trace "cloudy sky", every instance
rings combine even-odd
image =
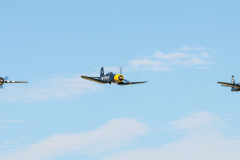
[[[30,84],[5,84],[4,89],[0,91],[0,160],[58,160],[69,159],[76,160],[80,159],[93,160],[152,160],[156,159],[169,160],[224,160],[228,159],[237,160],[240,155],[240,111],[238,101],[240,93],[230,91],[230,88],[222,87],[215,82],[219,81],[230,82],[231,76],[235,74],[236,82],[240,81],[239,63],[240,55],[239,43],[240,39],[240,23],[238,19],[240,15],[240,2],[232,0],[215,2],[211,0],[193,1],[188,0],[180,1],[173,0],[163,1],[124,0],[120,1],[74,0],[68,1],[27,0],[23,1],[0,1],[0,33],[1,77],[9,76],[10,80],[27,80]],[[105,73],[109,71],[119,74],[119,66],[123,66],[123,74],[126,79],[133,81],[149,81],[145,84],[128,86],[104,85],[81,79],[81,75],[92,76],[99,76],[100,67],[105,67]]]

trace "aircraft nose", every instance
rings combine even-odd
[[[0,84],[3,84],[4,83],[4,79],[2,78],[0,78]]]
[[[120,75],[118,78],[120,79],[118,80],[123,80],[123,76]]]

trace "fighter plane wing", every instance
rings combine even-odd
[[[128,83],[124,82],[118,83],[118,85],[126,85],[139,84],[149,82],[147,81],[144,81],[140,82],[126,82]]]
[[[4,83],[27,83],[29,82],[23,81],[4,81]]]
[[[92,81],[103,84],[108,83],[107,81],[104,81],[100,79],[97,79],[100,77],[91,77],[83,76],[82,74],[81,78],[91,81]]]
[[[228,83],[222,82],[217,82],[218,84],[222,84],[222,86],[232,87],[237,88],[239,88],[240,90],[240,85]]]

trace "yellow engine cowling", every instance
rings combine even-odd
[[[124,78],[122,74],[117,74],[114,76],[114,80],[118,82],[122,82]]]

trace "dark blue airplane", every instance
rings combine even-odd
[[[122,74],[122,67],[120,67],[120,74],[115,74],[111,72],[106,74],[105,76],[104,73],[104,69],[102,66],[100,73],[100,77],[91,77],[83,76],[83,75],[81,76],[82,78],[87,80],[92,81],[103,84],[107,84],[107,83],[111,84],[115,84],[113,83],[120,85],[129,85],[136,84],[145,83],[148,81],[136,82],[131,82],[123,78],[125,77]]]
[[[0,89],[3,89],[3,84],[6,83],[29,83],[25,81],[6,81],[9,79],[7,75],[5,78],[0,77]]]
[[[220,86],[227,87],[231,87],[231,91],[240,91],[240,83],[238,84],[235,83],[234,74],[232,77],[231,83],[221,82],[216,82],[219,84],[223,84]]]

